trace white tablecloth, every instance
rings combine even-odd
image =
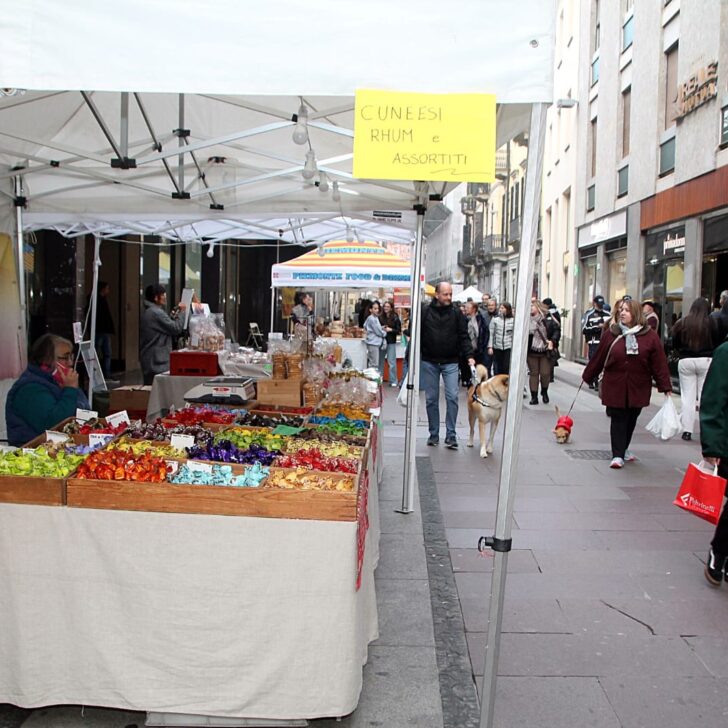
[[[90,510],[0,504],[0,701],[30,708],[52,704],[79,704],[170,713],[286,719],[349,714],[357,706],[368,643],[378,635],[373,571],[377,563],[379,526],[376,480],[372,473],[370,519],[361,588],[356,592],[357,523]]]

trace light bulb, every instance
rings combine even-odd
[[[214,256],[214,243],[210,243],[206,254],[208,258],[213,258]]]
[[[310,149],[306,154],[306,159],[302,173],[303,178],[307,180],[312,179],[316,173],[317,169],[314,149]]]
[[[307,144],[309,138],[307,129],[308,115],[307,107],[302,102],[297,114],[297,119],[292,138],[294,142],[299,145]]]
[[[347,223],[346,230],[346,240],[348,243],[352,243],[354,241],[354,237],[353,232],[350,226]]]
[[[339,188],[338,181],[334,181],[333,183],[333,187],[332,196],[333,201],[338,202],[341,200],[341,195],[339,191]]]
[[[328,177],[325,172],[321,172],[319,176],[319,182],[318,186],[320,191],[324,193],[328,191],[329,187]]]

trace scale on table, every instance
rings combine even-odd
[[[222,376],[211,379],[196,386],[186,392],[184,396],[185,401],[190,403],[244,405],[250,400],[255,399],[255,387],[253,378],[233,377],[226,377]]]

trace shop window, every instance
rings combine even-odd
[[[674,171],[675,163],[675,137],[674,137],[660,145],[659,175],[662,176],[670,173]]]
[[[594,86],[598,82],[599,78],[599,56],[592,61],[591,68],[591,86]]]
[[[720,143],[721,147],[728,146],[728,105],[721,110],[721,130]]]
[[[627,194],[628,192],[629,166],[628,165],[618,170],[618,184],[617,197],[621,197]]]
[[[631,87],[622,92],[622,158],[626,157],[630,151],[630,135],[631,113]]]
[[[622,30],[622,50],[623,52],[632,45],[633,41],[634,25],[634,16],[632,15],[625,21]]]
[[[594,210],[595,206],[595,184],[589,186],[587,190],[587,212]]]
[[[608,293],[608,301],[616,301],[620,299],[627,293],[626,272],[627,259],[625,254],[608,256],[608,272],[609,276]]]

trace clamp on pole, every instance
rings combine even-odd
[[[478,552],[483,553],[489,548],[497,552],[507,553],[512,550],[512,539],[501,539],[494,536],[491,537],[483,536],[478,540]]]

